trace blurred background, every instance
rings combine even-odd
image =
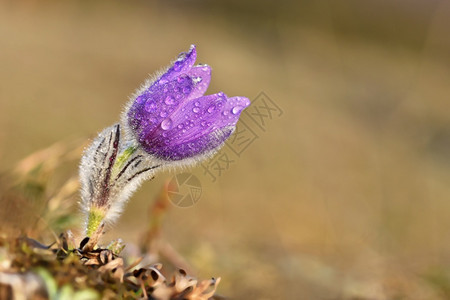
[[[163,237],[182,255],[199,277],[222,276],[218,292],[234,299],[450,299],[450,2],[433,0],[253,1],[188,1],[0,1],[0,172],[9,173],[23,157],[59,142],[87,141],[103,128],[117,121],[128,96],[153,72],[165,66],[180,53],[196,43],[199,63],[209,63],[214,69],[208,94],[224,90],[228,95],[242,95],[254,100],[261,92],[282,111],[266,122],[263,130],[253,127],[258,138],[213,182],[206,177],[201,166],[192,171],[199,176],[202,186],[202,197],[194,206],[186,208],[171,206],[163,225]],[[175,174],[165,173],[146,183],[132,199],[120,220],[104,240],[120,237],[131,244],[139,240],[139,229],[147,225],[147,210],[165,182]],[[78,152],[64,174],[76,177]],[[14,216],[14,204],[4,207],[4,213]],[[242,121],[254,127],[248,114]],[[72,200],[72,209],[77,213],[76,196]]]

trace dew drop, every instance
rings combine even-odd
[[[232,108],[231,112],[235,115],[239,113],[243,110],[243,107],[241,106],[236,106]]]
[[[203,127],[207,126],[207,122],[206,121],[202,121],[201,124],[202,128]]]
[[[168,95],[165,99],[165,103],[168,105],[173,105],[175,102],[175,100],[173,96]]]
[[[228,115],[228,111],[224,111],[221,113],[225,116]]]
[[[179,124],[177,127],[178,129],[182,129],[183,128],[183,124]]]
[[[165,119],[164,119],[161,124],[161,128],[164,130],[169,130],[172,126],[172,120],[169,118]]]
[[[216,106],[212,105],[207,109],[208,113],[212,113],[215,109],[215,107]]]
[[[201,106],[200,105],[200,102],[198,101],[197,101],[193,104],[197,107]]]
[[[160,114],[161,117],[163,118],[167,116],[167,112],[163,111],[161,111]]]
[[[198,107],[194,107],[193,110],[194,113],[198,113],[200,110],[200,108]]]

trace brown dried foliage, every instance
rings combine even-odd
[[[6,252],[6,258],[2,262],[0,269],[0,295],[1,299],[17,298],[19,293],[26,299],[46,299],[50,297],[43,281],[34,271],[41,269],[47,270],[55,280],[58,287],[70,284],[74,290],[94,289],[100,293],[103,299],[112,299],[119,296],[125,299],[189,299],[194,300],[221,299],[213,295],[221,278],[200,281],[186,274],[185,270],[179,269],[171,278],[163,275],[161,263],[132,270],[134,264],[127,268],[124,263],[124,259],[112,250],[106,248],[84,249],[87,241],[83,240],[79,247],[72,248],[70,239],[65,233],[59,237],[57,242],[49,246],[43,245],[37,241],[26,237],[11,239],[3,238],[0,242],[0,248]],[[24,282],[18,287],[13,285],[18,281]],[[28,286],[28,289],[21,288]]]

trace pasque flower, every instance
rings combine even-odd
[[[120,213],[124,204],[141,183],[154,175],[156,171],[166,166],[175,166],[191,164],[212,156],[224,143],[227,138],[232,134],[241,113],[251,102],[245,97],[228,97],[222,92],[210,95],[204,95],[209,85],[211,77],[211,68],[207,65],[194,65],[196,58],[195,45],[186,53],[181,53],[173,64],[158,76],[146,82],[132,97],[122,116],[122,124],[116,124],[103,130],[86,150],[80,163],[80,179],[82,187],[82,208],[86,214],[86,235],[98,237],[106,223],[114,221]]]
[[[150,82],[137,92],[134,100],[126,112],[125,121],[142,148],[151,155],[163,161],[178,161],[190,158],[196,158],[205,156],[218,149],[232,133],[239,118],[241,111],[249,105],[250,101],[244,97],[228,97],[222,92],[210,95],[204,95],[209,85],[211,77],[211,68],[207,65],[194,65],[196,58],[196,46],[191,46],[189,52],[180,54],[177,60],[164,73],[151,83]]]

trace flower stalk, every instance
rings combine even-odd
[[[101,224],[105,217],[105,213],[103,210],[92,207],[89,212],[87,224],[86,229],[86,235],[89,237],[93,236],[98,230],[99,229]]]

